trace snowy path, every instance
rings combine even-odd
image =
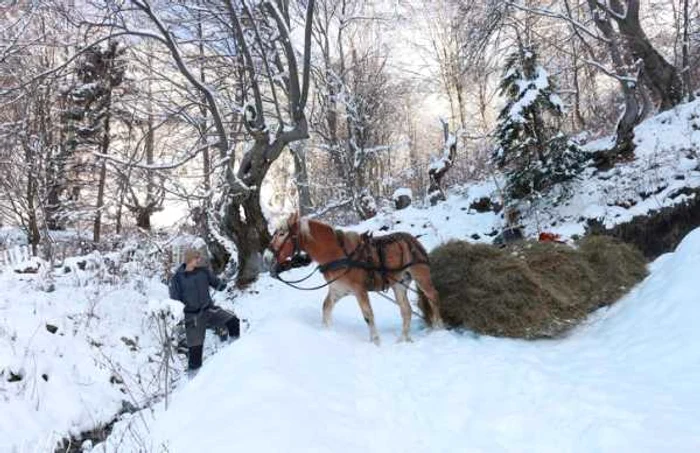
[[[555,452],[700,452],[700,296],[694,286],[700,266],[700,229],[687,237],[677,253],[663,257],[652,265],[653,274],[615,307],[598,313],[590,323],[563,340],[530,342],[461,335],[446,331],[427,333],[414,324],[414,344],[396,344],[400,321],[397,308],[376,296],[373,300],[383,342],[379,349],[368,342],[367,331],[354,299],[343,299],[336,308],[334,328],[324,331],[320,321],[322,292],[304,293],[287,289],[266,279],[256,287],[261,292],[241,300],[238,313],[250,319],[254,328],[240,341],[208,359],[198,377],[178,390],[168,411],[157,410],[148,442],[155,452],[164,445],[169,452],[205,451],[282,452],[489,452],[512,451]]]

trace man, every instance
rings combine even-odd
[[[182,302],[184,306],[186,337],[188,348],[188,372],[192,377],[201,366],[203,346],[206,328],[221,327],[225,326],[228,330],[230,340],[236,340],[240,335],[240,321],[234,314],[213,304],[209,291],[210,286],[219,291],[226,289],[226,284],[216,277],[204,264],[202,255],[198,250],[191,248],[185,251],[184,262],[177,270],[171,279],[169,289],[171,298]]]

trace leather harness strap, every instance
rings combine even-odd
[[[378,272],[382,274],[383,280],[386,280],[386,274],[394,272],[399,272],[417,264],[428,264],[428,261],[424,259],[415,260],[416,251],[414,247],[410,246],[409,247],[413,259],[407,263],[395,268],[390,268],[386,267],[386,247],[397,241],[389,236],[385,236],[378,238],[374,238],[366,234],[361,236],[360,244],[349,254],[345,246],[344,233],[339,230],[335,230],[336,239],[345,256],[341,258],[321,265],[317,268],[323,273],[341,269],[352,268],[359,268],[371,272]],[[374,264],[371,256],[361,257],[354,257],[360,252],[369,247],[371,252],[373,247],[377,253],[379,265]]]

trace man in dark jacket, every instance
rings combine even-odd
[[[228,330],[229,337],[234,340],[240,336],[240,321],[234,314],[217,306],[213,302],[209,292],[209,286],[219,291],[226,289],[226,284],[216,277],[209,268],[204,266],[201,253],[195,249],[188,249],[185,253],[185,261],[177,270],[171,279],[169,287],[170,298],[181,301],[184,305],[185,324],[188,353],[189,371],[194,372],[200,368],[202,363],[202,354],[206,328],[221,327],[225,326]]]

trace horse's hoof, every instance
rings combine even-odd
[[[413,341],[412,337],[408,336],[402,336],[400,337],[399,338],[398,343],[413,343]]]
[[[378,337],[374,337],[370,339],[371,342],[377,346],[380,346],[380,338]]]

